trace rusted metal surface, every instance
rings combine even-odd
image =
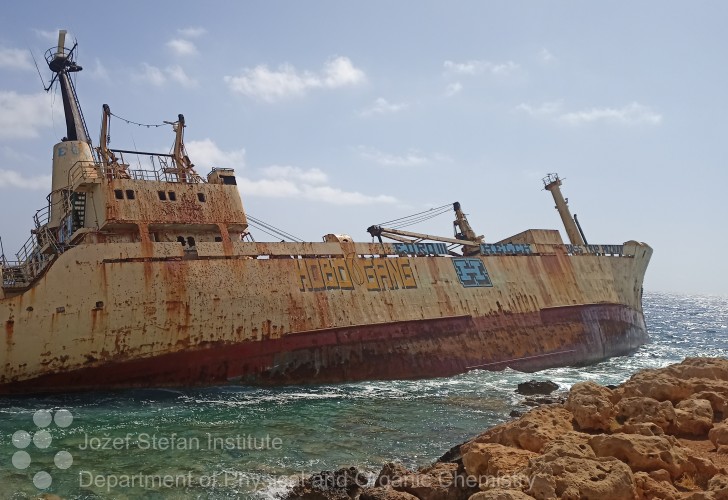
[[[60,255],[46,275],[29,291],[0,301],[0,322],[5,323],[5,348],[0,351],[0,392],[57,390],[145,385],[188,385],[251,380],[266,383],[309,382],[444,375],[461,372],[476,364],[508,361],[533,355],[575,349],[574,353],[514,364],[521,369],[594,361],[635,348],[646,339],[640,296],[642,278],[651,250],[647,245],[625,245],[626,257],[567,254],[563,245],[542,254],[477,256],[487,270],[493,286],[468,288],[460,283],[452,257],[395,256],[391,245],[324,243],[294,244],[235,243],[226,250],[223,243],[200,244],[193,259],[176,243],[146,243],[103,243],[80,245]]]
[[[572,306],[540,315],[511,316],[497,325],[492,321],[480,321],[468,316],[392,323],[304,332],[279,338],[264,338],[256,342],[245,342],[232,345],[218,342],[147,358],[110,360],[106,363],[43,376],[29,380],[0,386],[0,392],[59,391],[121,387],[204,385],[237,382],[276,384],[335,382],[345,380],[413,378],[450,375],[460,373],[475,365],[487,364],[487,369],[497,370],[509,367],[527,371],[597,360],[605,356],[624,354],[644,342],[646,335],[640,314],[625,307],[613,305]],[[603,334],[593,338],[583,320],[586,315],[598,325],[617,324],[618,328],[605,328]]]

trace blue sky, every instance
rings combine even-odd
[[[726,59],[728,4],[721,2],[494,2],[368,1],[273,2],[127,2],[123,4],[35,2],[12,3],[0,20],[0,231],[7,255],[12,255],[27,238],[33,212],[43,206],[50,183],[51,146],[65,134],[59,95],[44,95],[28,49],[40,60],[62,27],[79,41],[77,89],[91,134],[96,144],[103,102],[117,115],[142,123],[158,123],[185,114],[187,151],[203,176],[214,166],[236,168],[247,212],[304,239],[318,241],[327,232],[343,232],[368,242],[367,226],[459,200],[477,232],[493,242],[529,228],[563,228],[540,179],[550,171],[565,177],[564,190],[591,243],[619,243],[632,239],[648,242],[655,250],[644,288],[651,290],[728,294],[728,261],[721,251],[728,247],[725,113],[728,108]],[[111,132],[112,148],[167,151],[174,140],[170,128],[139,128],[114,119]],[[445,215],[413,229],[450,236],[451,220]]]

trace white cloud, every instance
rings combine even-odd
[[[255,180],[238,176],[238,185],[243,195],[252,196],[283,198],[293,198],[328,203],[336,205],[363,205],[377,203],[396,203],[396,198],[386,195],[368,195],[353,191],[347,191],[330,185],[328,177],[324,172],[317,168],[307,169],[291,166],[281,166],[275,165],[261,169],[262,178]]]
[[[438,154],[426,155],[416,150],[410,150],[404,154],[392,154],[380,151],[376,149],[359,146],[359,151],[362,157],[375,162],[381,165],[386,166],[411,167],[428,165],[436,163],[451,163],[452,159],[444,155]]]
[[[519,65],[511,61],[503,63],[495,63],[483,60],[473,60],[462,62],[456,62],[448,60],[444,62],[445,74],[475,75],[487,73],[496,76],[506,76],[512,73],[518,69]]]
[[[546,48],[542,48],[539,52],[539,59],[541,63],[546,65],[552,63],[556,61],[556,57],[547,49]]]
[[[525,103],[520,104],[514,108],[518,111],[522,111],[532,116],[557,116],[561,111],[563,107],[563,101],[548,101],[550,102],[545,102],[537,106],[533,106]]]
[[[143,63],[144,71],[134,76],[135,80],[146,82],[151,84],[155,86],[162,86],[166,82],[166,78],[163,71],[158,67]]]
[[[647,106],[634,102],[618,108],[598,107],[577,111],[564,111],[562,101],[554,102],[546,102],[538,106],[532,106],[524,103],[517,105],[516,110],[525,112],[532,116],[549,118],[559,123],[575,126],[600,122],[624,125],[637,125],[641,124],[658,125],[662,122],[663,116]]]
[[[27,50],[8,48],[0,48],[0,68],[21,69],[33,69],[33,64],[31,61],[30,52]]]
[[[91,71],[91,76],[94,78],[99,80],[110,81],[109,73],[107,69],[101,62],[97,57],[95,60],[94,68]]]
[[[173,66],[169,66],[163,69],[143,62],[144,71],[138,74],[133,77],[136,81],[143,82],[159,87],[163,86],[170,80],[188,88],[193,88],[198,86],[198,81],[188,76],[182,67],[178,65]]]
[[[47,31],[48,30],[34,29],[34,31],[37,37],[53,42],[57,42],[59,34],[59,29]],[[68,38],[68,35],[65,36]]]
[[[445,96],[448,97],[452,97],[460,92],[463,88],[462,84],[459,82],[455,82],[448,85],[447,86],[445,90]]]
[[[51,185],[51,175],[44,175],[40,176],[26,177],[15,171],[0,169],[0,189],[7,188],[15,188],[37,190],[45,189],[50,191]]]
[[[0,139],[13,139],[37,137],[39,128],[52,126],[51,101],[51,96],[45,93],[29,94],[19,94],[13,91],[0,91]]]
[[[301,96],[311,89],[322,88],[335,88],[363,83],[366,79],[365,72],[355,67],[347,57],[337,57],[326,62],[320,72],[299,72],[290,64],[280,65],[277,70],[271,70],[265,65],[259,65],[252,69],[246,68],[239,76],[225,76],[224,80],[232,91],[257,99],[268,102],[273,102],[294,96]]]
[[[385,195],[367,195],[354,191],[347,191],[331,186],[328,174],[317,168],[303,169],[299,167],[286,165],[272,165],[260,169],[258,178],[254,179],[238,174],[245,167],[245,149],[223,151],[210,139],[188,141],[185,146],[190,158],[197,168],[198,173],[204,174],[213,167],[236,169],[239,189],[244,195],[251,196],[281,198],[293,198],[339,205],[361,205],[375,203],[393,203],[397,201],[394,197]]]
[[[292,179],[309,184],[324,184],[328,182],[328,177],[324,172],[317,168],[313,168],[305,170],[298,167],[273,165],[263,169],[263,172],[266,177],[275,179],[280,178]]]
[[[180,56],[190,56],[194,55],[198,53],[197,49],[194,43],[188,40],[182,39],[171,39],[165,44],[175,55]]]
[[[355,67],[349,59],[345,57],[337,57],[330,60],[325,63],[323,73],[324,77],[323,82],[323,87],[335,88],[348,85],[355,85],[365,82],[366,78],[363,71]]]
[[[188,27],[186,28],[181,28],[177,30],[178,34],[184,37],[191,38],[196,38],[201,36],[207,33],[206,29],[201,27]]]
[[[602,121],[611,123],[615,123],[629,125],[641,124],[658,125],[662,122],[662,115],[653,111],[648,107],[635,102],[629,104],[620,108],[592,108],[588,110],[566,113],[560,116],[560,120],[571,125],[578,125]]]
[[[189,88],[193,88],[198,86],[198,81],[188,76],[183,69],[183,68],[178,65],[174,65],[176,66],[167,67],[165,71],[170,79],[176,82],[185,87]]]
[[[395,113],[407,108],[407,103],[391,103],[381,97],[376,99],[372,105],[360,112],[360,116],[366,117],[376,115]]]
[[[203,174],[215,167],[220,168],[225,168],[242,169],[245,164],[245,149],[225,151],[221,150],[211,139],[207,138],[202,140],[193,140],[185,143],[186,149],[190,158],[194,164],[202,168],[202,170],[197,172]]]

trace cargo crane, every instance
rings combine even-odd
[[[466,216],[463,211],[459,202],[455,202],[452,207],[455,212],[456,218],[453,222],[454,234],[453,238],[432,235],[384,227],[380,225],[373,225],[367,228],[367,232],[373,237],[377,237],[380,243],[383,243],[382,237],[409,244],[413,243],[417,243],[425,240],[436,241],[458,245],[462,245],[462,254],[468,256],[480,254],[480,244],[484,242],[484,235],[477,236],[468,221]]]

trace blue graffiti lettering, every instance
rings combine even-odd
[[[619,256],[623,255],[623,245],[588,245],[584,246],[567,244],[568,245],[564,245],[567,254],[574,255],[592,254],[595,255],[608,255]]]
[[[393,246],[396,253],[400,255],[448,255],[447,246],[443,243],[392,243]]]
[[[472,258],[454,258],[453,263],[460,282],[464,287],[492,287],[493,285],[489,275],[483,263],[480,259]]]
[[[528,255],[532,254],[531,244],[515,244],[510,243],[506,244],[480,244],[480,251],[481,255]]]

